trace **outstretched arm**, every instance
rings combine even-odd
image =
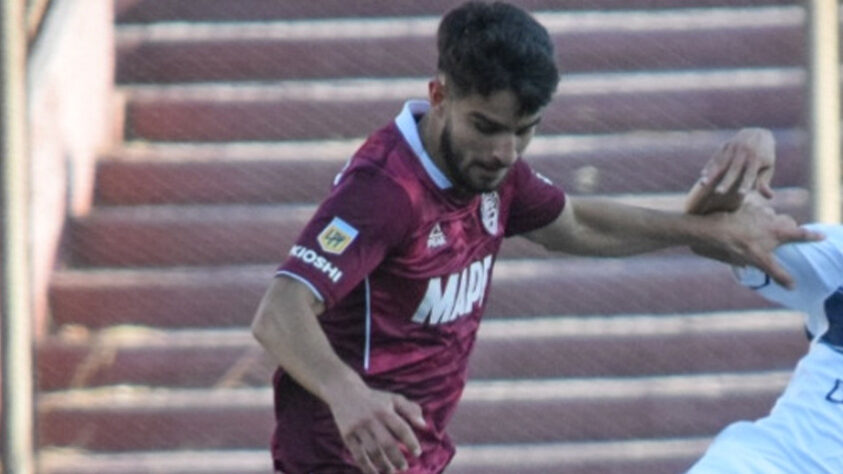
[[[779,216],[762,206],[742,206],[734,212],[684,213],[659,211],[602,200],[586,199],[573,199],[569,197],[566,207],[557,219],[549,225],[530,233],[527,237],[549,249],[581,255],[604,256],[625,256],[680,245],[709,250],[702,255],[741,265],[752,265],[763,270],[784,286],[792,285],[791,277],[774,261],[773,252],[782,243],[816,240],[815,234],[799,227],[788,216]],[[706,206],[725,195],[727,201],[733,199],[730,190],[740,194],[742,189],[751,189],[753,184],[768,194],[771,169],[756,158],[763,155],[763,148],[771,146],[763,138],[764,132],[752,132],[742,131],[723,146],[706,168],[706,178],[700,183],[693,206]],[[726,189],[726,193],[719,195],[717,189]]]

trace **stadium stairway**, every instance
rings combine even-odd
[[[50,298],[54,331],[38,345],[39,466],[42,474],[210,473],[270,473],[268,445],[272,422],[269,363],[247,327],[274,270],[334,177],[365,134],[393,118],[405,98],[423,96],[434,65],[434,33],[438,15],[454,3],[448,0],[379,2],[115,0],[118,91],[125,103],[125,142],[98,162],[95,209],[69,222],[63,265],[53,276]],[[471,366],[471,379],[451,430],[460,448],[449,474],[678,473],[689,466],[719,429],[734,420],[766,413],[805,346],[798,314],[773,308],[734,283],[726,266],[674,250],[628,259],[589,260],[549,254],[519,238],[505,243]],[[808,216],[802,123],[804,70],[803,11],[794,1],[708,0],[628,0],[621,11],[614,0],[570,0],[560,12],[554,0],[523,0],[515,2],[536,11],[555,39],[564,78],[527,157],[536,168],[572,193],[600,195],[674,210],[715,146],[743,125],[773,128],[778,141],[777,206],[804,221]]]

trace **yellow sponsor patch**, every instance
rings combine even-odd
[[[318,235],[317,240],[321,248],[324,252],[337,255],[342,254],[345,250],[354,240],[358,234],[358,230],[337,216],[322,230],[322,232]]]

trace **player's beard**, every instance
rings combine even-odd
[[[444,127],[440,137],[440,150],[450,178],[457,189],[467,194],[480,194],[494,191],[498,186],[499,182],[488,186],[480,186],[471,182],[470,177],[459,168],[465,163],[465,156],[454,149],[451,133],[451,124],[449,120]]]

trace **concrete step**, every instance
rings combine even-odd
[[[495,275],[485,316],[490,318],[525,316],[652,313],[660,314],[694,311],[713,311],[770,307],[759,296],[735,284],[728,265],[691,256],[672,255],[654,255],[633,258],[600,260],[581,258],[502,260],[495,266]],[[53,276],[50,299],[53,322],[58,327],[68,323],[95,328],[124,324],[133,324],[160,327],[227,327],[248,325],[274,273],[273,266],[245,266],[109,270],[59,270]]]
[[[694,373],[791,369],[807,349],[801,314],[780,310],[754,311],[735,311],[674,315],[625,315],[602,317],[557,317],[487,320],[482,324],[471,361],[469,374],[472,379],[557,378],[565,377],[665,375],[675,373]]]
[[[469,383],[449,430],[457,444],[522,443],[711,436],[733,420],[759,417],[767,412],[787,382],[790,372],[773,372],[652,377],[560,379],[505,381],[474,381]],[[124,386],[40,394],[38,402],[40,445],[100,451],[202,449],[258,449],[267,445],[273,425],[271,390],[250,388],[205,390],[154,389]]]
[[[316,209],[316,205],[235,206],[155,206],[99,208],[86,217],[73,219],[69,227],[70,264],[76,267],[135,267],[197,265],[227,265],[281,262]],[[551,257],[549,252],[521,237],[516,237],[505,242],[500,255],[505,258]]]
[[[101,266],[112,267],[204,265],[225,265],[281,262],[316,209],[316,205],[197,205],[181,206],[167,205],[163,206],[124,206],[95,208],[88,216],[72,219],[68,227],[69,263],[76,267]],[[780,211],[799,217],[807,216],[810,212],[804,189],[786,188],[778,192],[773,205]],[[611,199],[648,206],[681,210],[685,194],[657,194],[651,195],[620,196],[610,195]],[[520,237],[505,240],[500,258],[522,258],[553,257],[552,253]]]
[[[335,176],[362,142],[362,138],[331,142],[307,141],[300,142],[209,144],[130,143],[108,155],[97,164],[96,201],[103,205],[230,203],[318,202],[325,196]],[[734,134],[734,130],[709,131],[630,133],[613,135],[539,136],[532,141],[525,157],[534,168],[570,192],[578,194],[617,193],[685,192],[698,176],[700,169],[717,147]],[[777,143],[777,171],[773,186],[807,186],[806,161],[807,146],[803,132],[797,129],[774,130]]]
[[[123,89],[127,99],[125,138],[129,140],[214,142],[337,139],[364,136],[392,120],[407,98],[426,96],[426,79],[371,79],[291,82],[237,85],[231,84],[158,86],[135,86]],[[787,128],[799,126],[802,114],[804,73],[801,69],[776,68],[715,71],[688,71],[664,73],[588,74],[564,76],[556,97],[544,112],[540,134],[601,134],[645,130],[733,129],[748,126]]]
[[[436,33],[438,17],[408,18],[264,22],[260,23],[172,23],[147,26],[120,26],[116,35],[117,55],[116,75],[119,83],[160,83],[338,78],[343,77],[409,77],[430,75],[436,64]],[[557,60],[565,73],[635,70],[793,66],[803,65],[805,54],[803,33],[804,13],[799,7],[768,7],[673,10],[669,11],[543,12],[536,16],[548,29],[556,45]]]
[[[459,445],[455,457],[448,469],[449,474],[564,474],[672,474],[685,471],[702,453],[709,442],[709,438],[679,438],[675,439],[646,439],[638,440],[490,445]],[[268,450],[212,451],[159,451],[128,453],[90,453],[58,449],[43,449],[38,456],[39,473],[46,474],[264,474],[272,470]]]
[[[664,375],[674,373],[692,373],[789,369],[806,350],[801,315],[790,311],[768,310],[656,316],[640,315],[601,317],[549,317],[487,320],[482,324],[470,364],[471,379]],[[275,367],[245,328],[193,330],[163,330],[139,327],[115,327],[94,332],[75,326],[41,341],[38,350],[38,386],[42,392],[119,384],[179,387],[215,387],[266,386]]]
[[[146,23],[172,21],[240,21],[297,20],[316,18],[357,17],[383,17],[429,15],[439,15],[462,2],[458,0],[430,0],[423,2],[411,0],[393,0],[389,2],[348,2],[341,0],[322,0],[315,2],[304,0],[240,0],[235,3],[225,0],[204,0],[200,3],[184,0],[114,0],[116,19],[119,23]],[[621,5],[615,0],[566,0],[563,5],[565,11],[620,9],[648,9],[716,7],[726,6],[737,7],[754,7],[768,5],[798,5],[796,0],[625,0]],[[561,4],[556,0],[512,0],[511,3],[531,11],[559,9]]]
[[[491,445],[463,445],[458,447],[456,456],[448,468],[449,474],[566,474],[672,474],[685,471],[702,453],[709,442],[709,438],[676,438],[609,441]],[[268,450],[210,451],[159,451],[128,453],[90,453],[58,449],[41,449],[38,461],[40,474],[49,474],[267,474],[272,468]]]

